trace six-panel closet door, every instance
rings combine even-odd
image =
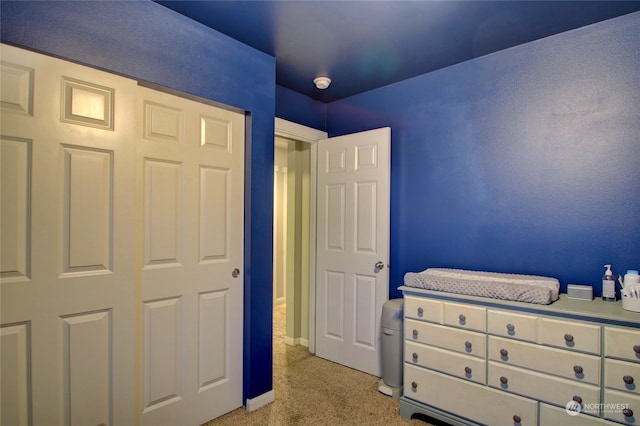
[[[41,424],[81,425],[199,424],[242,405],[242,284],[244,115],[139,87],[135,81],[1,44],[2,67],[1,118],[1,310],[2,403],[0,424],[18,425]]]
[[[136,424],[135,362],[136,352],[136,242],[134,222],[136,199],[132,184],[135,180],[135,82],[130,80],[11,47],[2,44],[2,120],[1,124],[2,192],[1,345],[2,355],[2,425],[89,425]]]
[[[242,114],[199,103],[139,86],[137,99],[140,127],[138,138],[138,179],[143,205],[139,212],[138,231],[142,241],[142,261],[140,266],[143,325],[142,366],[143,424],[199,425],[242,405],[242,299],[244,163],[244,118]]]

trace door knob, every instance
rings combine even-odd
[[[237,268],[235,268],[232,272],[232,276],[233,278],[237,278],[240,274],[240,270]]]
[[[379,261],[374,265],[376,269],[381,270],[384,268],[384,263],[381,261]]]

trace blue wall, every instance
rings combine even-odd
[[[448,267],[557,276],[565,292],[567,283],[593,284],[599,296],[604,263],[612,263],[616,274],[640,267],[640,12],[503,51],[327,105],[328,134],[333,136],[384,126],[392,127],[391,198],[391,266],[390,297],[398,297],[404,273],[432,267]]]
[[[245,287],[244,372],[244,399],[258,396],[272,389],[272,256],[273,150],[275,95],[275,59],[151,2],[13,2],[1,1],[1,35],[2,41],[107,70],[126,76],[151,82],[243,109],[249,113],[246,145],[245,248],[244,283]]]
[[[326,104],[284,87],[276,85],[276,117],[293,122],[322,131],[326,131],[326,116],[327,106]]]

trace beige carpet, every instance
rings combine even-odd
[[[398,401],[377,392],[378,378],[314,356],[303,346],[292,347],[284,344],[285,326],[285,305],[279,305],[274,311],[274,334],[273,385],[275,393],[275,402],[249,413],[242,407],[207,423],[205,426],[224,425],[333,425],[407,425],[426,426],[429,424],[417,419],[407,420],[400,417]]]

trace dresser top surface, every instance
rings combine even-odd
[[[640,313],[623,310],[621,301],[608,302],[598,299],[588,301],[569,299],[566,294],[561,294],[559,299],[551,304],[547,305],[508,301],[490,298],[427,290],[406,286],[402,286],[398,289],[402,291],[404,295],[414,295],[447,301],[471,303],[488,307],[532,313],[540,315],[548,315],[559,316],[593,322],[630,326],[640,328]]]

